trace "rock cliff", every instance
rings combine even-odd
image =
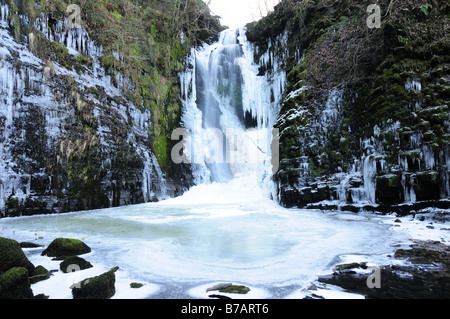
[[[169,161],[172,129],[179,126],[180,111],[178,73],[183,67],[183,58],[191,46],[215,36],[221,28],[217,18],[212,17],[202,1],[169,1],[163,4],[157,1],[142,2],[130,1],[72,1],[72,9],[65,1],[1,0],[0,6],[0,216],[15,216],[101,208],[154,201],[183,193],[191,184],[189,167],[175,166]]]
[[[272,47],[272,55],[282,60],[287,74],[287,82],[279,118],[276,127],[280,129],[280,169],[275,177],[280,202],[287,207],[344,207],[357,211],[362,208],[371,209],[406,210],[414,208],[413,204],[432,205],[448,208],[450,191],[449,114],[450,75],[449,37],[449,1],[377,1],[378,7],[373,8],[373,1],[306,1],[284,0],[270,14],[259,22],[248,25],[247,37],[263,52],[271,41],[283,34],[288,47],[281,53],[279,47]],[[270,61],[268,66],[261,66],[261,75],[270,72]],[[256,54],[255,61],[262,58]]]

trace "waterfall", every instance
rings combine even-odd
[[[272,151],[276,135],[272,129],[279,112],[279,105],[286,82],[286,74],[280,66],[281,59],[268,52],[276,45],[287,47],[286,36],[281,36],[277,44],[271,42],[267,53],[263,54],[258,64],[254,62],[255,47],[247,41],[245,28],[234,30],[226,30],[221,33],[218,42],[193,49],[187,63],[187,70],[180,75],[183,106],[182,124],[190,133],[190,139],[184,150],[192,165],[195,183],[200,184],[213,182],[226,183],[236,177],[244,175],[256,175],[261,185],[266,187],[273,196],[271,177],[276,164],[273,160]],[[274,67],[267,75],[259,75],[260,64],[264,64],[268,55]]]

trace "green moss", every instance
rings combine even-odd
[[[28,269],[21,267],[14,267],[1,274],[0,275],[0,287],[2,288],[0,292],[0,299],[29,299],[33,298],[33,293],[31,289],[31,286],[28,275]]]
[[[64,238],[57,238],[42,252],[42,256],[46,255],[50,257],[59,257],[57,258],[72,256],[85,254],[91,252],[91,250],[85,243],[81,241],[76,239]]]
[[[247,294],[250,290],[251,289],[247,287],[242,285],[232,285],[225,288],[219,290],[219,292],[225,293],[240,294]]]
[[[360,268],[360,264],[355,262],[353,263],[341,264],[336,266],[335,268],[339,271],[352,269],[359,268]]]
[[[161,135],[154,140],[153,145],[153,149],[156,157],[160,166],[165,168],[167,167],[169,163],[168,162],[169,158],[168,156],[167,139],[165,136]]]
[[[54,41],[52,44],[54,51],[59,62],[66,68],[70,70],[72,66],[75,62],[71,55],[69,55],[69,53],[68,48],[64,45],[58,42]]]
[[[46,280],[50,278],[50,274],[48,270],[44,267],[40,265],[35,268],[35,269],[30,275],[30,283],[33,284],[34,284],[41,281]]]
[[[132,282],[134,283],[130,283],[130,287],[134,289],[137,289],[142,287],[144,285],[141,283]]]
[[[119,269],[117,267],[99,276],[88,278],[76,285],[72,289],[72,294],[74,299],[108,299],[115,295],[115,272]]]
[[[28,259],[25,255],[21,248],[19,243],[16,241],[11,239],[5,238],[0,237],[0,273],[14,267],[23,267],[30,271],[30,272],[34,270],[34,266]]]

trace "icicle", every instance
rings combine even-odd
[[[375,178],[377,173],[377,161],[376,161],[374,156],[370,155],[365,158],[364,163],[364,184],[366,196],[370,203],[376,203],[376,196],[375,198],[376,190],[376,182]]]

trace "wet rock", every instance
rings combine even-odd
[[[60,267],[61,271],[65,273],[69,273],[75,271],[84,270],[93,267],[91,263],[80,257],[76,256],[72,256],[65,259],[60,263]]]
[[[132,282],[134,283],[130,283],[130,288],[137,289],[142,287],[143,285],[142,283]]]
[[[397,250],[395,254],[395,258],[408,258],[414,262],[417,263],[429,264],[436,263],[442,263],[445,265],[450,267],[450,254],[449,252],[434,250],[429,249],[420,247],[421,248],[415,248],[406,250],[402,249]]]
[[[218,291],[222,289],[228,288],[228,287],[232,286],[232,283],[222,283],[215,285],[209,288],[207,288],[206,292],[214,291]]]
[[[355,263],[342,264],[338,265],[335,267],[337,271],[349,270],[351,269],[360,268],[360,264],[355,262]]]
[[[72,287],[72,294],[74,299],[108,299],[115,295],[115,273],[118,269],[118,266],[105,273],[101,275],[94,277],[86,279],[77,284]]]
[[[213,298],[223,300],[230,300],[233,298],[229,298],[231,297],[216,294],[213,294],[208,296],[209,298]]]
[[[42,252],[42,256],[46,255],[50,257],[57,257],[59,258],[72,256],[85,254],[91,252],[91,249],[86,244],[79,240],[75,239],[61,238],[57,238]]]
[[[44,267],[40,265],[38,265],[30,275],[30,283],[33,284],[37,283],[37,282],[45,280],[49,278],[50,278],[50,272]]]
[[[397,204],[403,202],[403,192],[401,180],[401,175],[387,175],[381,176],[377,178],[376,189],[376,195],[377,199],[380,203],[387,204]]]
[[[0,273],[4,272],[14,267],[21,267],[26,268],[29,272],[33,271],[35,267],[28,259],[25,255],[20,246],[18,242],[14,240],[0,237]]]
[[[250,290],[250,288],[245,286],[239,285],[232,285],[225,288],[220,289],[219,292],[225,293],[240,294],[247,294]]]
[[[416,268],[408,267],[400,267],[384,267],[380,269],[381,288],[369,288],[367,284],[368,275],[361,274],[343,273],[319,277],[319,282],[338,286],[351,292],[361,293],[370,299],[421,299],[450,298],[450,272],[421,271]]]
[[[415,240],[411,249],[398,249],[393,257],[398,258],[408,258],[411,263],[405,266],[381,266],[379,272],[381,288],[369,288],[368,280],[371,273],[365,274],[358,274],[354,272],[340,271],[331,275],[319,277],[319,282],[338,286],[351,292],[363,294],[366,298],[377,299],[445,299],[450,298],[450,247],[440,242],[432,241],[423,241]]]
[[[0,299],[29,299],[33,298],[33,293],[31,288],[31,284],[28,275],[28,270],[23,267],[15,267],[8,270],[0,275],[0,288],[1,286],[0,295]]]
[[[440,190],[440,181],[439,172],[421,172],[416,174],[417,183],[414,188],[416,193],[417,199],[418,201],[435,200],[439,200],[441,195]]]
[[[45,246],[36,243],[28,242],[21,242],[20,245],[21,248],[38,248],[43,247]]]

